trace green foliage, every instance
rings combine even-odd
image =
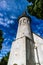
[[[1,61],[0,60],[0,65],[7,65],[9,56],[9,52],[7,55],[8,56],[3,57]]]
[[[27,8],[29,13],[32,15],[37,16],[35,17],[43,19],[43,0],[36,0],[33,2],[33,0],[30,1],[34,3],[33,4],[33,5],[28,6]]]
[[[0,30],[0,50],[2,48],[2,44],[3,40],[4,40],[2,36],[3,34],[2,30]]]
[[[33,3],[34,3],[35,0],[26,0]]]

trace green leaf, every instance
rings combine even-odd
[[[33,4],[33,5],[27,7],[28,11],[28,13],[30,13],[32,15],[37,17],[38,18],[43,19],[43,0],[35,0]],[[33,0],[29,0],[31,1]]]
[[[4,39],[2,36],[3,34],[2,30],[0,30],[0,51],[2,47],[2,43]]]

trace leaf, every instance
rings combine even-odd
[[[27,7],[28,11],[28,13],[30,13],[32,15],[36,16],[38,18],[43,19],[43,0],[35,0],[33,4],[33,5]]]

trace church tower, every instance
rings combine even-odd
[[[29,17],[24,14],[24,16],[23,14],[20,18],[19,16],[19,20],[18,23],[19,21],[18,28],[16,39],[12,44],[11,50],[8,62],[8,65],[35,65],[34,52],[34,43],[33,36],[31,31],[30,24],[31,20],[30,22],[30,17]]]

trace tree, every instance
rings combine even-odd
[[[32,2],[32,5],[28,6],[27,8],[29,13],[32,15],[37,16],[35,17],[43,19],[43,0],[29,0],[27,1]]]
[[[34,3],[35,0],[26,0],[33,3]]]
[[[3,34],[2,30],[0,30],[0,50],[2,48],[2,44],[3,40],[4,40],[2,36]]]
[[[3,57],[1,61],[0,60],[0,65],[7,65],[9,56],[9,52],[7,55],[8,56]]]

